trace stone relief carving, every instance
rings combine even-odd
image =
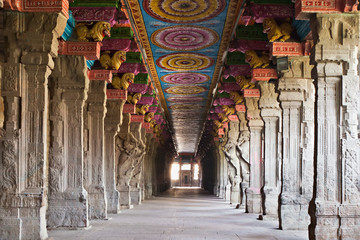
[[[1,188],[0,197],[0,204],[3,205],[6,198],[8,194],[14,190],[17,186],[16,175],[17,177],[16,171],[17,167],[16,158],[16,146],[14,141],[9,140],[5,140],[2,142],[4,151],[2,153],[1,163],[2,167],[0,175],[1,173],[0,190]]]
[[[130,133],[125,134],[119,134],[115,140],[117,151],[119,153],[117,167],[117,184],[118,188],[129,188],[130,182],[133,172],[134,167],[133,162],[134,157],[138,154],[138,146],[137,139]]]

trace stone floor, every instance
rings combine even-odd
[[[257,215],[244,213],[243,210],[236,209],[222,200],[212,195],[208,195],[203,189],[188,189],[174,188],[161,195],[150,200],[146,200],[142,205],[136,206],[130,210],[124,210],[119,214],[110,216],[112,219],[108,221],[91,221],[92,228],[85,230],[55,230],[49,231],[49,239],[54,240],[72,239],[81,240],[133,240],[137,239],[142,240],[162,240],[189,239],[194,240],[198,239],[245,240],[253,240],[257,239],[266,240],[280,239],[285,240],[296,240],[307,239],[307,231],[284,231],[276,229],[278,223],[274,222],[256,220]]]

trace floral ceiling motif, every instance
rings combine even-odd
[[[212,93],[218,80],[223,64],[223,56],[228,47],[234,27],[242,5],[242,1],[236,0],[149,0],[137,1],[128,1],[129,10],[136,28],[136,33],[144,50],[149,71],[158,91],[160,101],[173,135],[173,140],[178,152],[194,153],[196,151],[213,97]]]
[[[182,71],[188,71],[201,70],[209,67],[213,65],[214,61],[212,58],[206,56],[206,55],[194,53],[173,53],[175,54],[170,54],[160,57],[156,62],[159,67],[169,70]]]
[[[185,103],[191,103],[200,102],[204,101],[204,98],[200,97],[186,96],[184,97],[170,97],[166,99],[170,102]]]
[[[178,86],[170,87],[166,89],[165,88],[165,92],[172,94],[186,95],[190,95],[202,93],[202,92],[206,91],[206,88],[199,86],[188,85],[186,86]]]
[[[211,79],[210,78],[208,75],[194,72],[182,72],[180,73],[174,73],[165,75],[161,77],[161,81],[174,84],[196,84],[203,83]]]
[[[218,15],[223,11],[226,5],[224,0],[181,0],[173,1],[175,0],[143,0],[143,6],[145,10],[148,14],[154,18],[165,22],[176,23],[190,23],[201,22],[212,18]]]
[[[217,42],[219,38],[218,34],[214,30],[198,26],[177,26],[175,27],[169,27],[157,30],[152,35],[151,39],[153,43],[159,47],[169,50],[176,51],[192,51],[202,49],[210,46]]]

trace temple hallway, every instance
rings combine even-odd
[[[200,239],[212,239],[230,240],[234,239],[249,240],[261,239],[266,240],[280,239],[285,240],[296,240],[307,239],[307,231],[283,231],[276,229],[278,223],[274,221],[259,221],[256,214],[246,214],[241,210],[235,209],[221,199],[209,194],[205,191],[201,189],[188,189],[172,188],[165,193],[150,200],[146,200],[142,205],[136,206],[130,210],[123,210],[119,215],[109,215],[113,218],[108,221],[91,221],[92,227],[88,230],[69,231],[67,230],[53,230],[48,232],[50,240],[62,240],[66,239],[87,240],[133,240],[137,239],[142,240],[189,239],[193,240]]]

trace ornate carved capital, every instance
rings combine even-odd
[[[257,127],[255,126],[261,127],[265,124],[264,123],[260,115],[260,111],[258,103],[259,102],[259,98],[246,98],[245,97],[246,101],[247,113],[246,111],[248,122],[249,120],[249,127]]]
[[[262,110],[262,115],[264,109],[270,109],[275,111],[273,111],[276,115],[276,110],[280,110],[279,102],[277,101],[278,93],[275,92],[275,84],[267,82],[260,82],[258,83],[261,89],[261,97],[259,101],[259,106]]]
[[[287,58],[289,62],[288,66],[288,70],[281,71],[283,79],[284,78],[305,79],[311,79],[311,72],[314,66],[310,64],[310,60],[309,56],[291,56]]]
[[[316,20],[312,22],[315,26],[316,32],[315,38],[317,41],[315,48],[315,61],[325,61],[346,62],[351,63],[354,58],[353,53],[356,48],[356,51],[360,43],[360,16],[357,12],[356,14],[316,14]]]

